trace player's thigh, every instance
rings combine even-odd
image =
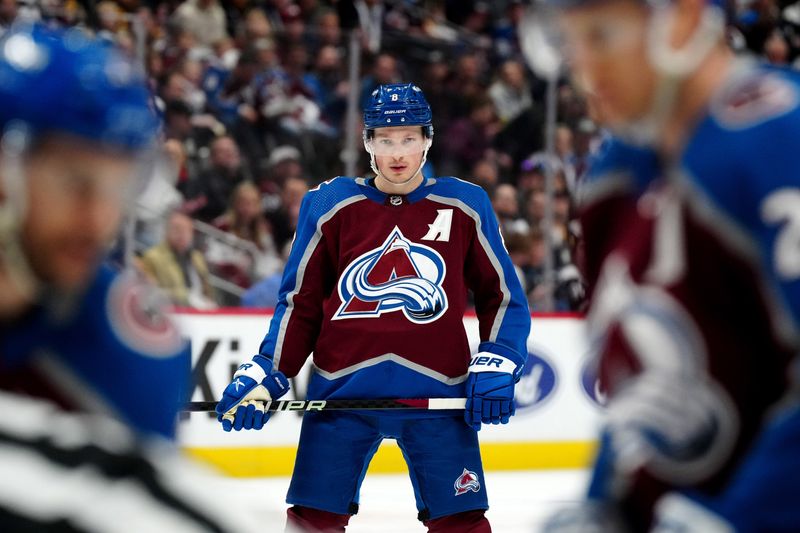
[[[357,508],[359,488],[369,462],[382,439],[372,418],[354,413],[309,412],[304,415],[294,470],[287,498],[288,503],[305,506],[341,514],[353,514]]]
[[[477,433],[464,423],[463,417],[446,417],[406,421],[398,442],[409,465],[409,470],[421,518],[431,519],[471,510],[488,508],[488,503]]]

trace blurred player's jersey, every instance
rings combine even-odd
[[[186,394],[190,370],[190,355],[176,328],[160,309],[161,299],[155,290],[136,281],[130,276],[119,274],[107,268],[101,268],[84,293],[72,296],[61,295],[48,298],[45,304],[34,307],[23,317],[10,323],[0,323],[0,388],[52,400],[67,410],[101,412],[116,417],[140,432],[173,437],[177,413]]]
[[[589,328],[593,343],[600,348],[598,368],[602,386],[612,399],[628,378],[644,371],[704,373],[719,387],[720,403],[728,405],[726,424],[736,430],[730,437],[733,446],[712,445],[688,473],[678,467],[648,468],[635,478],[624,505],[642,530],[649,519],[653,500],[667,488],[687,484],[710,494],[718,491],[761,427],[765,412],[786,392],[788,361],[799,352],[800,310],[800,168],[796,160],[800,135],[800,88],[796,74],[739,63],[683,147],[678,162],[666,162],[647,149],[610,142],[595,165],[582,191],[582,220],[586,246],[586,273],[591,289]]]
[[[308,398],[462,397],[471,353],[462,318],[468,305],[468,290],[472,291],[480,328],[480,350],[494,353],[524,364],[530,320],[526,299],[505,248],[487,195],[481,188],[454,178],[427,179],[409,195],[386,195],[363,178],[338,177],[309,192],[302,203],[296,236],[282,282],[278,306],[259,352],[273,359],[275,368],[294,377],[313,350],[314,373],[308,389]]]

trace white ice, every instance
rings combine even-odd
[[[534,533],[544,518],[558,508],[575,503],[586,485],[587,472],[583,470],[547,471],[486,472],[486,486],[489,495],[490,509],[487,514],[494,533]],[[423,533],[427,530],[416,519],[417,514],[411,485],[407,475],[384,475],[368,474],[362,486],[360,512],[351,519],[347,533]],[[283,531],[286,506],[283,502],[289,481],[285,476],[270,478],[246,479],[228,478],[220,482],[219,490],[236,494],[240,503],[249,502],[263,521],[265,533],[279,533]]]

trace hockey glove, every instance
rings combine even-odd
[[[216,413],[225,431],[248,429],[261,429],[270,417],[271,413],[265,409],[265,402],[277,399],[287,393],[290,387],[288,380],[282,372],[272,370],[272,361],[261,355],[255,355],[251,363],[242,364],[233,376],[233,380],[223,392],[222,398],[216,407]]]
[[[735,417],[723,392],[709,381],[695,377],[658,371],[647,371],[630,379],[609,402],[606,413],[606,425],[600,439],[600,447],[593,470],[589,493],[590,497],[603,500],[615,500],[624,496],[630,489],[630,481],[637,470],[645,468],[655,476],[673,483],[684,484],[694,482],[708,476],[727,457],[735,440]]]
[[[506,424],[515,412],[514,394],[515,376],[517,365],[508,358],[488,352],[480,352],[472,357],[466,384],[465,422],[478,432],[483,424]]]

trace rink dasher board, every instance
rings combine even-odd
[[[521,380],[516,389],[517,414],[508,425],[484,426],[480,434],[485,469],[492,470],[583,468],[590,461],[603,411],[590,365],[583,319],[576,315],[534,315],[528,343],[529,360]],[[302,414],[285,412],[275,414],[264,430],[224,433],[213,415],[204,413],[187,414],[179,423],[178,440],[189,454],[208,462],[230,475],[248,477],[291,474]],[[236,310],[215,312],[175,312],[174,316],[184,334],[191,343],[193,371],[197,377],[191,397],[192,401],[210,401],[226,387],[234,368],[256,353],[271,320],[271,312]],[[393,442],[384,442],[371,464],[370,471],[390,473],[405,472],[406,468],[398,448]],[[478,346],[478,321],[472,313],[463,318],[473,352]],[[293,384],[289,399],[302,395],[310,368],[308,363]]]

